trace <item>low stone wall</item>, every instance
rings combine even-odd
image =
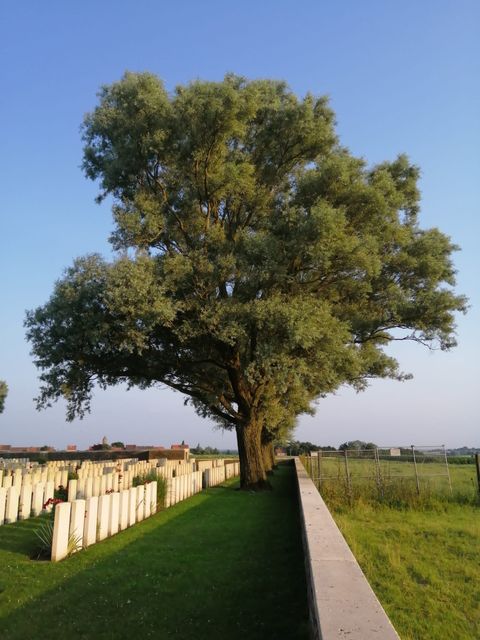
[[[306,566],[309,605],[312,628],[312,637],[316,640],[337,640],[341,639],[356,640],[399,640],[399,637],[369,584],[318,491],[298,458],[294,458],[298,484],[300,513]]]
[[[16,453],[5,451],[0,451],[0,458],[6,460],[23,459],[27,459],[31,462],[60,461],[81,461],[86,460],[99,461],[114,460],[126,458],[133,458],[147,460],[149,451],[139,450],[134,450],[122,450],[74,451],[48,451]]]

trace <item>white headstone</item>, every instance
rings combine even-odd
[[[156,513],[157,509],[157,481],[152,481],[150,484],[150,512],[152,515]]]
[[[53,499],[54,495],[54,481],[50,480],[45,483],[44,494],[44,499],[43,497],[44,504],[48,502],[48,500]],[[52,506],[48,506],[50,507],[47,507],[47,511],[51,511],[52,510]]]
[[[96,542],[97,531],[98,497],[91,497],[86,500],[86,507],[84,529],[83,542],[84,548]]]
[[[115,535],[119,529],[119,518],[120,514],[119,510],[120,504],[120,493],[112,493],[111,496],[111,504],[109,522],[109,536]]]
[[[6,501],[6,499],[7,489],[3,487],[0,487],[0,525],[3,525],[5,521]]]
[[[101,485],[100,481],[100,477],[96,476],[93,479],[93,485],[92,494],[95,496],[99,496],[100,494],[100,489]]]
[[[62,472],[58,471],[55,474],[54,479],[54,483],[55,489],[58,489],[62,483]]]
[[[67,488],[68,482],[68,470],[62,470],[61,473],[61,485],[65,488]]]
[[[73,479],[75,480],[70,480],[68,483],[68,501],[71,502],[76,499],[77,491],[77,480]]]
[[[42,511],[43,506],[44,484],[39,482],[34,485],[33,489],[32,504],[32,509],[34,516],[38,516]]]
[[[97,520],[98,524],[98,530],[97,541],[100,541],[104,539],[108,536],[108,531],[110,514],[111,500],[111,494],[104,494],[99,497]]]
[[[83,542],[85,519],[86,501],[82,499],[74,500],[71,504],[70,527],[69,535],[75,544],[76,548],[71,550],[79,551],[83,546]]]
[[[171,506],[172,502],[171,503],[172,485],[172,479],[167,477],[166,482],[166,487],[165,504],[165,508],[167,508]]]
[[[68,552],[69,528],[71,507],[71,503],[65,502],[56,505],[52,544],[51,559],[54,562],[61,560],[67,556]]]
[[[145,507],[145,489],[144,485],[140,485],[136,487],[137,494],[136,513],[136,521],[139,522],[144,519]]]
[[[88,499],[93,496],[93,477],[90,476],[85,479],[84,492],[85,498]]]
[[[77,496],[75,496],[79,499],[83,499],[86,497],[85,494],[85,478],[79,476],[77,483]]]
[[[32,504],[32,484],[23,484],[20,491],[19,510],[19,519],[25,519],[29,518],[31,514]]]
[[[120,530],[126,529],[129,525],[129,490],[125,490],[120,492],[120,511],[119,524]]]
[[[151,482],[149,482],[145,485],[144,500],[144,517],[146,518],[150,517],[151,513]]]
[[[129,489],[129,516],[128,521],[130,526],[134,525],[136,522],[137,498],[137,487],[133,487]]]
[[[21,469],[15,469],[14,473],[12,486],[18,487],[17,488],[19,492],[21,487],[22,481],[22,473]]]
[[[17,487],[13,485],[6,490],[6,499],[5,520],[5,524],[16,522],[18,517],[19,503],[19,493]]]

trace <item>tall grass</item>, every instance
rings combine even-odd
[[[161,476],[157,476],[156,472],[152,470],[147,473],[135,476],[132,481],[132,486],[134,487],[154,481],[157,482],[157,511],[165,508],[166,495],[167,491],[167,482],[165,478]]]

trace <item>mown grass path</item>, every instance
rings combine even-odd
[[[33,530],[39,523],[34,519],[0,528],[0,636],[2,640],[47,638],[52,639],[114,639],[146,637],[183,640],[247,639],[252,640],[306,640],[308,636],[308,618],[304,569],[293,468],[282,464],[273,477],[274,491],[256,494],[237,491],[233,482],[198,495],[58,564],[29,559],[35,544]]]

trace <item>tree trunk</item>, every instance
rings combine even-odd
[[[269,452],[270,462],[272,470],[276,468],[275,455],[275,449],[273,441],[270,444],[269,448]]]
[[[261,437],[262,426],[260,422],[253,419],[247,423],[237,426],[236,430],[240,463],[240,488],[244,490],[251,490],[255,491],[271,489],[271,485],[267,481],[262,452]]]
[[[262,457],[265,471],[267,475],[271,473],[272,471],[272,466],[270,457],[269,452],[269,443],[265,443],[263,441],[261,445],[262,451]]]
[[[264,463],[264,467],[267,474],[273,473],[273,470],[275,465],[274,450],[274,446],[272,441],[264,441],[262,438],[262,455]]]

